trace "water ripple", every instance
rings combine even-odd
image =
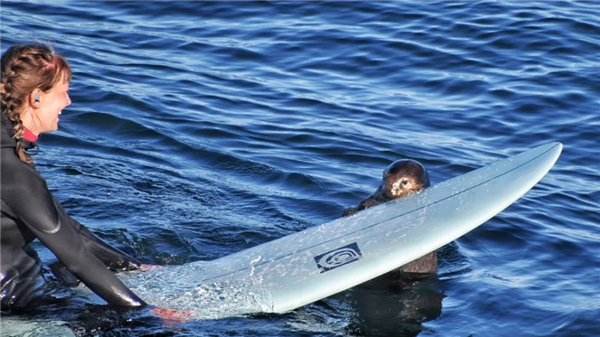
[[[129,248],[145,262],[176,265],[223,256],[337,218],[343,210],[375,191],[384,168],[392,161],[406,157],[424,162],[434,184],[549,141],[563,141],[565,148],[555,168],[527,195],[483,226],[441,249],[439,281],[414,285],[402,294],[354,289],[282,316],[244,317],[181,324],[181,333],[190,335],[242,333],[246,335],[409,335],[506,335],[596,335],[598,306],[594,271],[599,268],[600,166],[597,159],[600,146],[600,8],[597,2],[388,1],[384,2],[63,2],[6,2],[2,8],[2,50],[17,42],[39,41],[51,43],[68,58],[74,72],[71,93],[73,105],[63,111],[59,132],[43,136],[36,165],[66,209],[108,241]],[[98,316],[109,333],[135,335],[173,332],[152,316],[138,312],[127,324],[107,310]],[[78,322],[84,331],[96,331],[97,326],[86,327],[78,313],[94,311],[78,303],[73,310],[48,311],[39,317]]]

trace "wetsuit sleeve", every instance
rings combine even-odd
[[[99,238],[83,225],[68,215],[68,222],[81,237],[86,247],[112,271],[121,271],[138,269],[142,262],[113,247]],[[58,201],[54,199],[55,204],[59,212],[67,214]]]
[[[57,207],[44,179],[32,167],[5,167],[13,165],[7,164],[2,167],[3,180],[8,179],[14,182],[3,187],[2,194],[10,196],[5,202],[15,214],[37,237],[43,244],[47,246],[70,271],[95,293],[110,304],[129,306],[140,306],[145,304],[142,300],[123,284],[86,245],[84,239],[69,222],[69,217],[61,206]]]

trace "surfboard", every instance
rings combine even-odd
[[[348,217],[341,218],[243,251],[208,262],[196,262],[181,266],[171,266],[150,271],[131,273],[123,278],[124,282],[149,303],[157,306],[202,312],[201,316],[240,314],[258,312],[282,313],[305,305],[355,286],[397,268],[445,245],[481,225],[513,203],[539,182],[554,165],[562,150],[562,143],[549,143],[440,183],[414,194],[366,209]]]

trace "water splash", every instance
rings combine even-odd
[[[272,312],[272,305],[269,293],[261,286],[262,282],[261,278],[234,279],[203,283],[204,275],[210,274],[215,270],[220,270],[219,261],[206,262],[200,261],[178,266],[166,266],[146,271],[138,271],[123,274],[121,278],[134,292],[149,304],[164,308],[192,311],[195,319],[215,319],[260,312]]]

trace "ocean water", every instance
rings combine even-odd
[[[180,322],[168,322],[145,310],[127,310],[93,304],[84,297],[19,316],[2,317],[3,336],[29,329],[30,335],[56,335],[59,323],[61,334],[112,336],[595,336],[599,335],[600,297],[600,2],[433,1],[337,2],[228,2],[179,1],[141,2],[1,1],[1,50],[19,42],[47,42],[68,59],[74,71],[70,92],[73,103],[62,113],[58,132],[42,135],[36,163],[53,192],[71,214],[110,243],[126,247],[147,264],[175,265],[211,260],[332,220],[377,189],[383,168],[396,159],[416,159],[427,167],[433,184],[553,140],[565,144],[562,156],[548,175],[521,199],[487,223],[439,250],[439,275],[396,289],[352,289],[285,314],[242,316]]]

